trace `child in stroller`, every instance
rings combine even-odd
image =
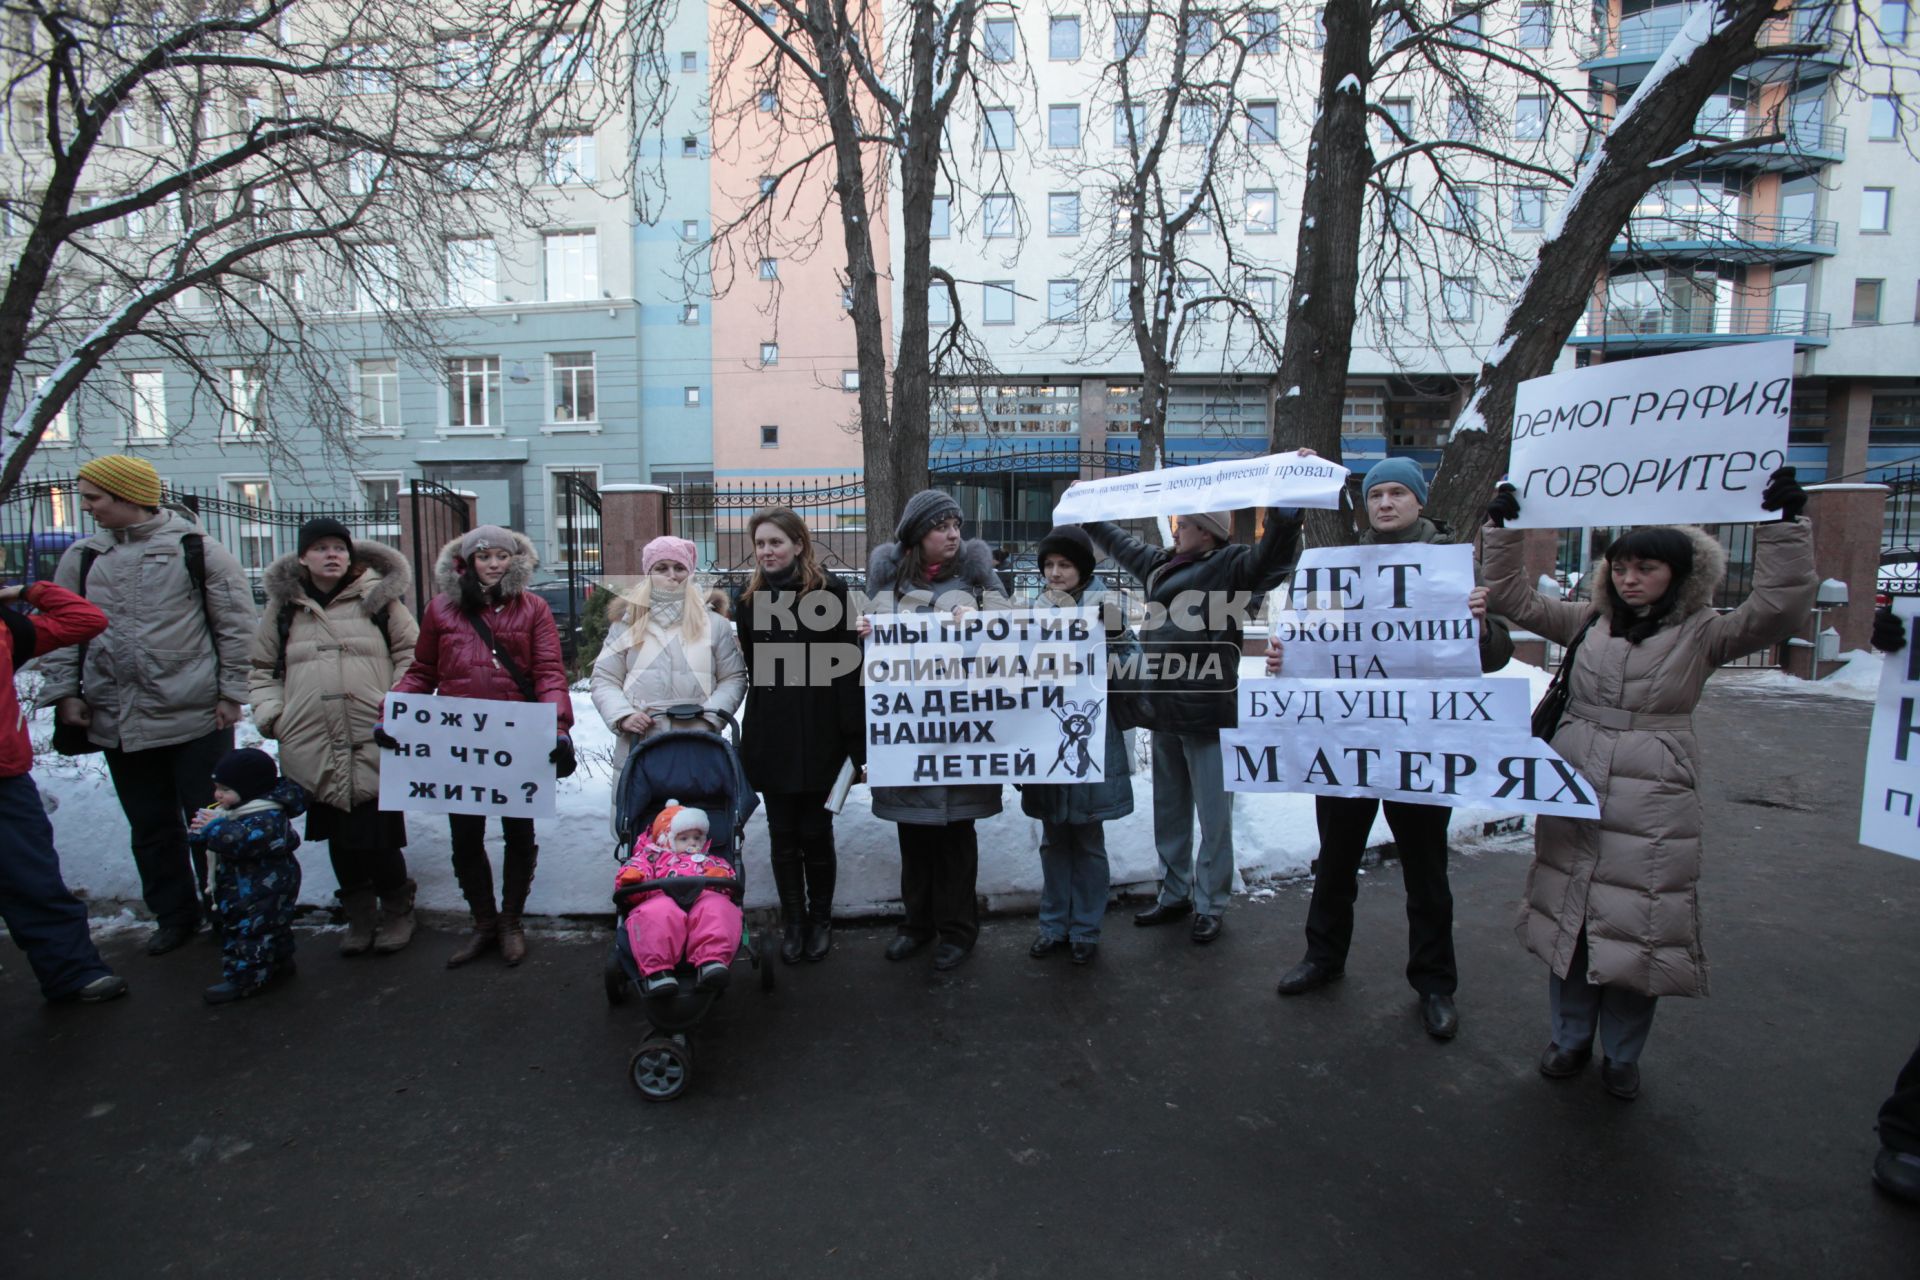
[[[732,959],[743,933],[743,913],[738,901],[741,885],[730,860],[712,851],[706,812],[670,799],[635,846],[616,878],[615,901],[626,910],[625,928],[631,953],[641,977],[641,992],[652,998],[678,995],[680,985],[673,969],[684,959],[696,968],[695,991],[718,992],[727,986]]]

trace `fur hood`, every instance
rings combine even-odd
[[[994,570],[991,548],[981,539],[965,539],[954,561],[954,571],[939,583],[942,588],[958,585],[971,589],[976,595],[990,591],[999,592],[1002,588]],[[897,541],[888,541],[877,546],[870,555],[866,591],[870,597],[897,590],[897,576],[905,555],[905,548]],[[923,590],[927,584],[916,584]]]
[[[507,572],[500,582],[500,590],[503,598],[518,596],[530,583],[540,560],[532,543],[523,533],[513,531],[515,546]],[[449,541],[440,552],[434,565],[434,585],[437,592],[458,602],[460,595],[459,579],[466,565],[457,552],[464,534]]]
[[[1685,534],[1693,545],[1694,563],[1689,575],[1681,584],[1675,605],[1660,622],[1661,627],[1676,626],[1709,605],[1727,575],[1727,553],[1718,539],[1698,526],[1677,525],[1672,527]],[[1609,617],[1616,608],[1626,607],[1614,594],[1611,582],[1610,564],[1604,557],[1595,564],[1593,572],[1599,574],[1600,586],[1594,597],[1596,610],[1604,610]]]
[[[413,587],[412,571],[406,558],[393,548],[383,543],[355,539],[351,545],[352,559],[378,575],[378,581],[363,592],[364,610],[370,617],[396,601],[403,601]],[[263,583],[270,604],[283,607],[304,593],[300,564],[296,555],[288,554],[274,561],[263,574]]]

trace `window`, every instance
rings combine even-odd
[[[1552,10],[1549,4],[1523,4],[1520,9],[1517,43],[1522,48],[1546,48],[1551,44]]]
[[[1476,233],[1481,229],[1480,218],[1480,190],[1473,187],[1455,187],[1447,206],[1446,225],[1449,230],[1470,234]]]
[[[1536,231],[1544,228],[1545,187],[1522,187],[1515,190],[1512,207],[1512,224],[1514,229]]]
[[[848,392],[857,392],[860,388],[860,375],[858,369],[842,369],[840,381],[841,390]]]
[[[396,245],[383,243],[357,245],[353,252],[356,287],[356,308],[361,311],[370,311],[397,305],[398,254]]]
[[[393,83],[387,50],[381,46],[375,45],[343,49],[339,51],[344,64],[336,75],[339,92],[344,95],[365,95],[391,92]]]
[[[595,232],[548,233],[545,237],[546,296],[549,301],[593,299],[600,295],[597,268],[597,236]]]
[[[777,365],[779,360],[779,345],[774,342],[762,342],[759,348],[759,363],[764,367]]]
[[[681,141],[681,158],[700,158],[700,145],[697,135],[685,135]]]
[[[1280,50],[1280,24],[1278,10],[1261,9],[1249,12],[1247,19],[1247,45],[1249,54],[1256,55],[1277,54]],[[1319,47],[1324,44],[1324,12],[1317,16]]]
[[[771,196],[776,191],[778,179],[772,175],[762,175],[757,179],[758,194],[762,197]]]
[[[930,237],[936,239],[950,238],[951,232],[951,196],[933,196],[930,223]]]
[[[1277,280],[1273,277],[1251,277],[1248,281],[1248,299],[1262,315],[1270,316],[1275,313],[1277,306]]]
[[[1126,323],[1131,321],[1130,298],[1132,283],[1130,279],[1114,279],[1109,282],[1109,305],[1112,318],[1117,322]]]
[[[775,281],[779,279],[778,258],[766,257],[759,259],[756,272],[757,278],[763,281]]]
[[[71,420],[67,406],[63,405],[46,426],[41,437],[41,445],[68,445],[73,443]],[[43,376],[38,380],[38,385],[43,391],[48,385],[52,378]]]
[[[357,477],[363,507],[372,512],[380,512],[397,521],[401,478],[398,474],[364,474]]]
[[[544,149],[544,180],[553,185],[586,184],[597,180],[597,149],[594,135],[553,135],[546,139]]]
[[[443,87],[477,86],[487,79],[490,68],[491,53],[490,42],[466,34],[444,37],[438,43],[438,60],[437,67],[439,82]]]
[[[1475,318],[1475,297],[1474,282],[1467,278],[1446,278],[1442,283],[1442,300],[1445,317],[1450,322],[1472,322]]]
[[[1065,323],[1074,319],[1079,307],[1079,281],[1071,279],[1048,281],[1048,321],[1055,323]]]
[[[1382,101],[1379,105],[1386,118],[1378,122],[1378,134],[1380,142],[1397,145],[1403,138],[1412,135],[1413,106],[1411,98],[1390,98]]]
[[[1207,53],[1216,44],[1216,29],[1214,21],[1209,15],[1189,13],[1184,34],[1184,49],[1189,58],[1198,57]]]
[[[1902,47],[1906,43],[1909,20],[1909,3],[1905,0],[1881,0],[1878,10],[1877,23],[1880,43],[1888,47]]]
[[[129,372],[130,404],[129,441],[159,441],[167,438],[163,371],[154,370],[140,370]]]
[[[1012,281],[986,282],[983,286],[983,323],[991,325],[1012,325],[1015,318],[1015,298]]]
[[[1212,231],[1211,217],[1208,212],[1208,198],[1194,188],[1180,188],[1178,194],[1179,211],[1183,211],[1194,204],[1198,196],[1199,203],[1192,219],[1187,225],[1187,233],[1197,236],[1210,236]]]
[[[702,402],[701,388],[696,385],[683,386],[683,404],[687,407],[699,407]]]
[[[1054,236],[1069,236],[1078,235],[1080,231],[1080,198],[1077,192],[1055,193],[1048,195],[1048,234]]]
[[[992,18],[985,20],[983,50],[987,61],[995,63],[1008,63],[1014,59],[1016,40],[1016,22],[1010,18]]]
[[[1114,58],[1119,59],[1136,55],[1144,49],[1147,25],[1147,17],[1142,14],[1121,13],[1116,15],[1114,33]]]
[[[497,284],[497,252],[495,242],[490,238],[451,240],[446,242],[446,263],[445,300],[449,305],[470,307],[494,304],[498,301]]]
[[[1456,96],[1449,100],[1448,117],[1448,138],[1460,141],[1476,141],[1479,137],[1478,105],[1470,98]]]
[[[1211,142],[1213,134],[1213,108],[1210,103],[1193,101],[1183,103],[1180,113],[1180,140],[1183,145],[1204,146]]]
[[[402,429],[398,381],[398,362],[392,358],[358,361],[358,412],[359,424],[362,430],[399,433]]]
[[[1868,188],[1863,190],[1859,229],[1864,232],[1883,233],[1889,231],[1891,188]]]
[[[1245,229],[1250,234],[1274,234],[1277,230],[1277,192],[1273,189],[1249,189],[1245,195]]]
[[[258,575],[273,559],[273,527],[257,518],[272,502],[270,481],[264,478],[228,478],[225,485],[227,500],[255,509],[241,515],[236,525],[223,532],[230,536],[237,532],[232,549],[243,570]]]
[[[1247,104],[1248,125],[1247,140],[1252,145],[1271,145],[1277,143],[1277,103],[1273,101],[1252,101]]]
[[[776,114],[778,110],[778,95],[776,90],[763,88],[757,96],[757,106],[760,113],[765,114]]]
[[[1076,16],[1057,16],[1050,19],[1049,28],[1049,58],[1055,60],[1077,60],[1081,52],[1081,19]]]
[[[1080,107],[1076,104],[1051,105],[1048,110],[1048,145],[1052,148],[1077,148],[1080,142]]]
[[[541,52],[542,79],[549,84],[591,79],[593,72],[593,54],[589,34],[577,30],[557,33]]]
[[[347,192],[352,195],[364,195],[370,193],[384,170],[385,159],[374,152],[353,152],[347,159]]]
[[[566,352],[549,355],[549,400],[552,406],[552,422],[557,423],[591,423],[597,421],[597,384],[595,355],[591,352]]]
[[[461,191],[491,189],[495,184],[494,175],[486,168],[481,143],[449,142],[446,146],[447,160],[444,167],[445,179],[449,186]]]
[[[779,429],[777,425],[768,424],[760,426],[760,447],[765,448],[777,448],[779,444]]]
[[[1869,140],[1898,140],[1900,133],[1899,113],[1901,104],[1898,95],[1873,95],[1870,100],[1870,113],[1868,134]]]
[[[1001,238],[1014,236],[1016,224],[1014,199],[1009,193],[986,195],[983,206],[983,235],[988,238]]]
[[[1013,149],[1015,139],[1013,110],[1002,107],[990,107],[983,112],[983,148],[988,151],[1009,151]]]
[[[250,367],[232,367],[227,370],[228,411],[225,435],[229,438],[251,438],[265,433],[265,424],[261,415],[262,379],[260,370]]]
[[[1481,12],[1477,10],[1456,13],[1453,22],[1452,39],[1465,46],[1478,48],[1483,46]]]
[[[841,304],[844,311],[851,312],[854,307],[854,291],[851,285],[843,285],[841,289]]]
[[[1132,103],[1123,109],[1116,109],[1113,115],[1113,146],[1124,149],[1130,148],[1135,138],[1144,144],[1148,137],[1146,106]]]
[[[1878,325],[1880,318],[1881,300],[1884,283],[1882,279],[1856,279],[1854,285],[1852,325]]]
[[[1546,132],[1547,102],[1545,95],[1521,95],[1516,98],[1513,131],[1515,139],[1536,140],[1544,137]]]
[[[498,357],[454,357],[447,360],[448,398],[448,424],[450,428],[474,430],[504,428],[501,400],[500,362]]]
[[[684,219],[681,225],[681,232],[683,240],[692,241],[698,238],[699,233],[698,229],[699,224],[697,219]]]
[[[1411,29],[1403,13],[1396,10],[1386,14],[1382,19],[1379,28],[1381,32],[1383,50],[1391,50],[1411,37]]]
[[[1406,277],[1387,277],[1382,280],[1380,295],[1382,308],[1386,316],[1393,319],[1403,319],[1407,316],[1409,283]]]
[[[701,317],[699,303],[688,303],[683,305],[681,323],[686,326],[695,327],[699,325]]]
[[[683,73],[696,73],[698,69],[698,51],[683,51],[680,56],[680,68]]]
[[[929,288],[927,309],[929,326],[949,327],[953,321],[952,295],[943,281],[933,281]]]

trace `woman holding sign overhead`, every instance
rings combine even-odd
[[[937,939],[932,966],[943,971],[956,967],[968,957],[978,934],[976,883],[979,852],[974,822],[1001,812],[1003,791],[999,783],[872,788],[872,807],[875,817],[897,823],[901,858],[901,893],[906,919],[884,953],[891,962],[903,960]],[[891,541],[875,547],[869,558],[867,585],[870,613],[942,612],[957,615],[979,608],[1002,609],[1011,607],[994,572],[991,549],[981,540],[962,538],[962,510],[948,494],[930,489],[915,494],[906,504]],[[873,623],[864,616],[857,625],[860,636],[870,635]]]
[[[560,777],[570,776],[576,766],[571,740],[572,711],[556,625],[547,602],[525,590],[539,561],[531,543],[523,534],[484,524],[443,547],[434,567],[438,593],[424,612],[413,662],[393,691],[501,701],[548,702],[554,704],[559,738],[551,756]],[[472,935],[446,960],[449,967],[460,966],[497,947],[508,965],[518,965],[527,953],[521,918],[534,875],[538,852],[532,819],[501,817],[505,847],[500,905],[496,909],[491,869],[484,844],[486,817],[479,814],[449,814],[453,869],[474,918]]]
[[[1810,525],[1798,516],[1808,499],[1788,467],[1770,480],[1762,505],[1782,518],[1755,528],[1753,591],[1725,615],[1711,607],[1727,563],[1718,540],[1695,527],[1649,526],[1623,533],[1607,550],[1590,604],[1550,600],[1533,589],[1525,564],[1523,532],[1502,527],[1520,513],[1517,497],[1506,484],[1489,507],[1483,546],[1491,607],[1521,626],[1570,648],[1564,667],[1571,701],[1549,744],[1596,789],[1602,813],[1595,821],[1541,815],[1517,931],[1530,950],[1548,964],[1551,1040],[1538,1065],[1548,1078],[1572,1077],[1585,1069],[1597,1034],[1603,1050],[1602,1084],[1611,1095],[1630,1100],[1640,1091],[1639,1061],[1659,997],[1707,995],[1708,970],[1700,935],[1697,891],[1702,855],[1697,752],[1690,715],[1716,667],[1785,639],[1803,624],[1816,594]]]
[[[1429,1035],[1446,1041],[1458,1033],[1458,1018],[1454,1003],[1457,975],[1452,933],[1452,901],[1447,871],[1450,808],[1371,798],[1316,795],[1315,810],[1320,846],[1306,928],[1307,955],[1278,981],[1279,994],[1296,995],[1324,985],[1342,976],[1350,945],[1360,863],[1377,814],[1383,807],[1397,850],[1405,887],[1409,937],[1408,981],[1419,996],[1423,1024]],[[1429,491],[1423,473],[1414,461],[1395,457],[1376,463],[1363,478],[1361,506],[1369,526],[1358,540],[1363,545],[1451,542],[1448,530],[1422,514]],[[1480,625],[1480,666],[1485,672],[1506,666],[1514,650],[1505,624],[1487,614],[1487,589],[1473,588],[1466,605]],[[1283,657],[1278,641],[1269,642],[1267,674],[1281,673]]]

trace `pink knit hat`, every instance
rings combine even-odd
[[[689,540],[669,535],[661,535],[647,543],[642,552],[641,567],[643,573],[651,573],[655,566],[664,561],[680,564],[691,571],[698,566],[698,550],[695,544]]]

